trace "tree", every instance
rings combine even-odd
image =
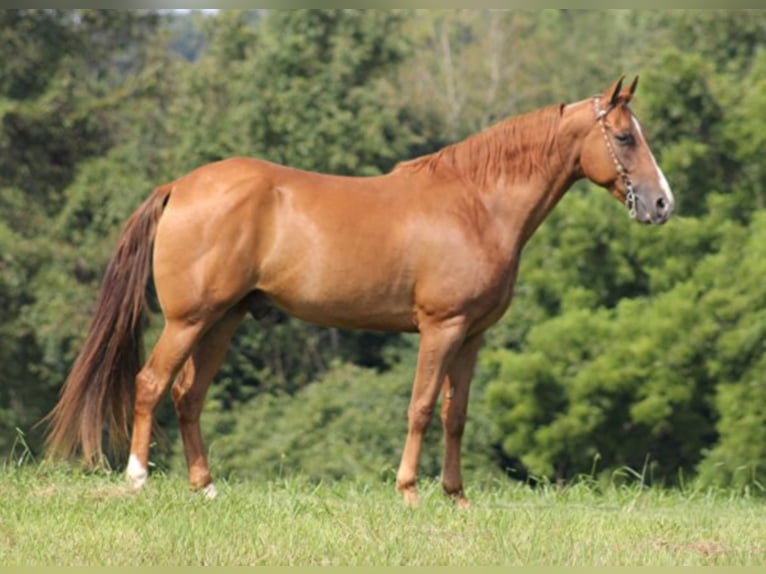
[[[54,402],[86,320],[99,271],[108,254],[102,237],[112,234],[128,212],[111,205],[102,186],[118,179],[112,163],[97,159],[121,144],[120,129],[126,102],[137,97],[146,77],[141,74],[149,54],[146,41],[157,27],[157,15],[149,12],[16,10],[0,12],[1,33],[6,41],[1,45],[10,64],[0,72],[0,175],[0,225],[3,237],[2,269],[3,329],[6,364],[0,422],[0,448],[11,443],[16,425],[27,431]],[[87,180],[91,187],[86,191],[76,183]],[[99,167],[88,174],[87,164]],[[30,443],[34,448],[38,443],[36,436]],[[122,179],[114,192],[121,192]]]
[[[717,381],[713,403],[716,411],[717,440],[706,448],[699,470],[701,484],[753,489],[762,493],[766,484],[766,400],[766,386],[763,375],[766,364],[766,290],[763,279],[766,268],[766,211],[762,210],[755,215],[746,235],[736,240],[730,240],[699,279],[710,286],[701,311],[714,320],[718,335],[714,347],[709,348],[705,361],[710,376]]]

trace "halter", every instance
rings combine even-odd
[[[637,199],[631,179],[630,179],[628,171],[619,159],[615,151],[607,131],[604,119],[611,107],[606,110],[601,109],[600,104],[600,98],[597,96],[593,98],[594,110],[596,114],[597,120],[604,138],[607,150],[614,163],[618,173],[622,179],[626,189],[625,204],[628,209],[629,215],[631,219],[635,219],[637,214],[636,205]]]

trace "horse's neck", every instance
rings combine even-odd
[[[497,228],[502,229],[505,236],[502,249],[510,254],[519,253],[523,247],[576,179],[562,170],[559,175],[548,180],[543,178],[534,178],[526,182],[519,182],[508,184],[501,182],[493,192],[485,198],[488,210],[497,221]]]
[[[439,180],[453,180],[458,177],[467,193],[478,195],[499,228],[504,229],[507,236],[503,238],[501,248],[512,254],[520,250],[573,183],[582,176],[579,170],[579,158],[583,140],[594,120],[586,101],[559,108],[548,108],[500,123],[459,143],[446,147],[438,152],[399,164],[393,173],[421,177],[423,173],[429,178]]]
[[[495,207],[499,216],[505,218],[509,223],[509,233],[518,233],[518,237],[512,239],[519,251],[522,248],[563,196],[582,175],[579,164],[582,141],[592,125],[585,101],[564,108],[561,121],[549,153],[540,158],[540,168],[526,181],[506,181],[500,178],[494,183],[493,190]]]

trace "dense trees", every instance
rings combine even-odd
[[[642,75],[635,107],[678,200],[678,216],[659,231],[629,224],[623,208],[601,191],[581,183],[568,194],[527,246],[512,309],[487,335],[471,399],[466,450],[469,470],[564,480],[581,473],[612,474],[627,467],[665,485],[696,478],[702,484],[762,489],[766,475],[766,348],[766,165],[762,160],[766,129],[766,13],[759,11],[375,11],[341,10],[220,12],[213,15],[125,11],[0,10],[0,282],[0,453],[7,453],[21,430],[34,453],[39,451],[40,431],[32,426],[50,408],[85,332],[100,276],[122,222],[155,184],[172,179],[199,164],[234,155],[254,155],[308,169],[359,175],[387,172],[398,160],[434,150],[506,116],[554,102],[586,98],[624,72]],[[335,331],[306,325],[275,313],[261,322],[246,321],[211,392],[204,417],[214,471],[261,478],[299,470],[317,479],[353,475],[391,476],[402,443],[416,339],[410,336]],[[158,454],[165,464],[180,465],[171,410],[165,406],[159,415],[172,440]],[[424,469],[437,473],[439,432],[431,432]]]

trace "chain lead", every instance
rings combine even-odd
[[[631,184],[628,179],[627,183],[628,185],[628,191],[626,195],[626,205],[628,208],[629,215],[631,219],[635,219],[637,215],[636,204],[636,195],[633,189],[632,182]]]
[[[606,144],[607,150],[615,165],[618,173],[623,180],[626,188],[625,204],[628,209],[628,212],[631,219],[635,219],[637,215],[637,199],[632,182],[630,179],[627,171],[617,156],[608,135],[604,119],[608,111],[600,108],[598,95],[593,100],[595,113]]]

